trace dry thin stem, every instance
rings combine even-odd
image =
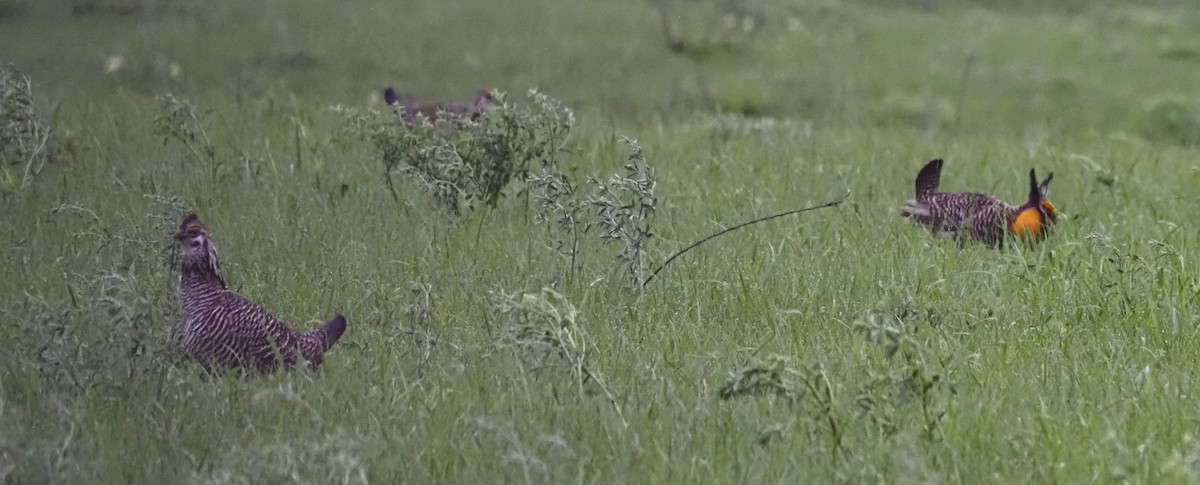
[[[674,260],[689,251],[710,240],[738,229],[758,223],[767,221],[786,216],[826,208],[838,206],[850,197],[850,192],[848,189],[847,192],[839,198],[823,204],[779,213],[757,219],[730,227],[702,239],[680,250],[671,256],[666,260],[647,277],[642,284],[643,289],[647,286],[662,269]]]

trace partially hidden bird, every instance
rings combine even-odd
[[[467,102],[420,103],[407,96],[397,93],[393,87],[387,87],[383,93],[383,100],[389,107],[396,109],[401,120],[407,122],[414,122],[421,118],[425,118],[432,122],[439,119],[456,120],[467,119],[475,121],[486,115],[495,103],[495,98],[489,90],[480,90]]]
[[[185,350],[211,373],[235,369],[261,373],[270,373],[280,366],[291,368],[303,361],[314,371],[319,367],[325,354],[342,336],[347,326],[346,318],[339,314],[319,327],[307,332],[298,332],[290,328],[265,309],[228,288],[222,274],[218,253],[205,226],[195,214],[187,214],[174,237],[181,245],[180,299],[185,317],[180,337]]]
[[[1026,201],[1019,205],[1011,205],[989,194],[971,192],[949,193],[940,191],[940,176],[943,165],[943,159],[934,159],[926,164],[918,173],[915,183],[915,198],[908,200],[899,212],[902,217],[908,218],[937,234],[949,235],[963,244],[969,236],[990,247],[1002,247],[1007,238],[1030,242],[1043,240],[1057,220],[1056,209],[1047,198],[1053,176],[1052,172],[1039,184],[1035,171],[1031,169],[1029,175],[1029,191]]]

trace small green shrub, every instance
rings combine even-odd
[[[724,90],[718,95],[716,100],[719,110],[724,113],[731,113],[748,117],[763,117],[778,113],[777,107],[779,103],[773,99],[771,94],[764,90],[744,87],[739,87],[731,89]]]
[[[835,461],[846,452],[844,441],[845,424],[844,419],[838,411],[837,398],[834,393],[834,387],[824,366],[818,362],[806,367],[797,367],[794,359],[788,356],[773,354],[763,359],[751,358],[749,363],[732,373],[718,393],[718,397],[723,400],[745,397],[764,397],[784,399],[811,427],[828,433],[832,457]],[[762,445],[783,437],[783,432],[794,424],[794,420],[787,426],[771,425],[759,435],[758,443]]]
[[[159,2],[155,0],[67,0],[67,4],[72,15],[81,16],[99,16],[103,15],[116,16],[131,16],[141,14]]]
[[[406,308],[412,326],[404,331],[410,338],[413,346],[417,352],[417,370],[418,374],[423,371],[440,339],[440,332],[434,320],[432,309],[432,285],[424,282],[414,281],[409,283],[413,301]]]
[[[576,184],[556,166],[544,166],[540,172],[530,174],[528,180],[529,190],[533,195],[535,202],[535,222],[543,224],[547,228],[550,241],[549,247],[567,259],[569,265],[568,276],[573,278],[581,262],[578,258],[582,241],[591,228],[591,224],[583,216],[586,209],[580,195]]]
[[[398,120],[398,113],[381,113],[341,109],[348,116],[350,135],[372,143],[383,168],[383,181],[397,200],[396,180],[398,176],[415,182],[448,212],[456,215],[481,205],[494,206],[510,192],[506,192],[512,183],[526,181],[533,166],[554,166],[565,151],[569,135],[575,121],[573,112],[558,101],[532,89],[528,94],[529,105],[521,106],[511,102],[503,92],[494,92],[492,110],[475,120],[465,117],[443,116],[434,121],[423,118],[414,121]]]
[[[594,212],[600,231],[600,238],[606,242],[620,242],[622,247],[616,258],[621,265],[631,287],[640,287],[650,269],[645,257],[646,247],[653,235],[653,219],[656,212],[657,198],[655,194],[657,183],[656,173],[644,157],[642,148],[635,140],[624,138],[631,149],[623,174],[616,174],[604,181],[588,178],[595,191],[583,202]]]
[[[585,182],[590,191],[583,190],[555,165],[545,165],[539,173],[529,175],[528,184],[536,202],[535,220],[546,225],[552,242],[548,246],[566,258],[569,263],[568,276],[573,277],[581,265],[581,243],[593,227],[598,227],[600,240],[605,243],[619,242],[623,245],[615,258],[626,277],[630,287],[640,286],[648,270],[648,264],[645,260],[646,245],[653,236],[653,221],[657,200],[655,193],[657,181],[654,169],[646,161],[641,146],[634,140],[624,137],[623,141],[631,147],[623,173],[615,174],[604,180],[588,177]]]
[[[753,359],[743,367],[733,372],[719,391],[717,396],[723,400],[749,396],[775,396],[793,403],[804,395],[803,388],[797,382],[804,380],[806,374],[795,368],[792,357],[772,354],[763,359]]]
[[[54,129],[39,116],[33,97],[31,80],[12,64],[4,63],[0,65],[0,191],[8,192],[26,187],[43,170],[47,163],[60,161],[68,157],[73,149],[69,144],[69,139],[62,139]]]
[[[0,331],[6,336],[0,350],[4,375],[26,377],[6,381],[6,395],[16,397],[17,406],[6,408],[11,419],[36,422],[37,435],[24,435],[24,442],[10,454],[2,437],[0,447],[4,462],[16,466],[5,471],[0,464],[0,475],[16,470],[8,478],[23,483],[47,482],[47,477],[83,477],[79,457],[86,454],[91,402],[130,402],[149,393],[160,392],[184,360],[173,334],[181,317],[172,288],[161,284],[169,279],[154,248],[162,245],[160,224],[152,218],[131,222],[109,214],[102,216],[79,205],[62,205],[53,211],[50,219],[76,228],[70,235],[74,245],[87,247],[96,257],[95,263],[67,269],[59,280],[66,294],[47,287],[33,288],[11,306],[0,321]],[[51,460],[25,450],[54,449],[59,459]],[[175,199],[161,198],[163,211],[170,211]]]
[[[222,157],[217,156],[216,150],[205,129],[196,107],[186,100],[178,98],[169,93],[155,98],[161,103],[161,111],[154,121],[154,133],[160,137],[165,146],[173,140],[185,146],[193,163],[202,167],[211,178],[215,180],[225,175],[226,167]]]
[[[27,7],[27,0],[0,0],[0,20],[3,20],[7,18],[12,17],[24,11]]]
[[[697,63],[701,63],[717,57],[726,57],[743,51],[748,43],[767,21],[769,16],[765,11],[740,2],[712,1],[707,0],[683,2],[668,0],[652,0],[659,15],[659,23],[665,46],[669,51]]]
[[[1146,103],[1142,114],[1139,120],[1140,133],[1147,138],[1152,140],[1179,144],[1185,146],[1193,146],[1200,145],[1200,101],[1176,96],[1166,96],[1152,99]]]
[[[879,366],[869,370],[867,382],[862,387],[856,401],[859,417],[868,420],[883,437],[891,436],[909,427],[918,427],[922,438],[930,442],[937,438],[938,426],[946,414],[950,399],[957,393],[954,383],[942,369],[947,362],[913,336],[915,324],[904,320],[918,315],[906,309],[894,317],[879,317],[872,315],[855,323],[855,328],[861,332],[868,341],[882,348],[885,359]],[[920,413],[914,413],[911,409],[918,409]]]
[[[590,356],[594,349],[589,336],[578,322],[579,313],[575,307],[566,297],[550,288],[543,288],[540,293],[510,294],[499,292],[493,294],[493,310],[501,325],[501,333],[497,346],[510,350],[519,357],[527,359],[538,369],[551,362],[550,357],[557,357],[559,362],[567,366],[577,393],[582,396],[589,389],[598,390],[607,399],[623,422],[624,419],[620,404],[610,389],[604,377],[594,370],[590,363]]]
[[[1162,47],[1159,52],[1159,58],[1181,61],[1193,61],[1200,58],[1200,45],[1192,44],[1173,44]]]
[[[772,423],[759,434],[758,444],[765,445],[782,438],[799,420],[805,429],[820,429],[820,433],[811,436],[829,440],[829,449],[835,461],[855,447],[849,436],[862,436],[848,428],[868,431],[869,435],[887,438],[901,433],[918,434],[926,443],[938,439],[938,430],[957,391],[946,370],[948,360],[913,335],[919,313],[904,306],[893,316],[870,315],[854,324],[867,341],[881,350],[883,358],[864,368],[856,395],[837,393],[843,387],[833,380],[823,364],[818,362],[806,366],[800,365],[790,356],[772,354],[763,358],[751,357],[745,365],[731,373],[717,395],[723,401],[746,398],[782,400],[795,414],[787,424]],[[940,321],[937,312],[925,311],[927,321]]]
[[[936,129],[953,123],[956,111],[953,103],[945,98],[930,94],[893,93],[886,96],[879,105],[877,115],[882,123],[897,123],[911,126],[920,129]]]

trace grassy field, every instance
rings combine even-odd
[[[0,0],[0,56],[29,78],[33,104],[16,110],[13,74],[4,87],[4,130],[0,188],[0,481],[14,483],[1036,483],[1200,481],[1200,407],[1194,369],[1200,368],[1200,51],[1200,13],[1189,2],[797,1],[710,0],[349,1]],[[555,245],[576,240],[539,217],[537,191],[515,179],[496,203],[451,212],[398,172],[389,190],[380,142],[402,136],[376,95],[385,84],[428,100],[459,99],[487,87],[507,92],[517,128],[539,118],[534,87],[574,113],[569,137],[538,131],[513,153],[548,140],[566,143],[548,156],[579,192],[557,202],[577,210],[578,246],[573,264]],[[342,312],[351,326],[318,375],[298,371],[259,378],[205,378],[172,342],[178,321],[176,250],[168,237],[185,211],[197,211],[212,231],[230,285],[303,330]],[[1059,223],[1044,244],[999,251],[938,239],[897,216],[921,164],[945,157],[944,189],[986,191],[1020,202],[1030,168],[1053,173]],[[595,190],[613,188],[610,204],[631,198],[624,167],[634,149],[621,138],[636,139],[645,161],[633,178],[654,174],[652,236],[633,262],[617,258],[628,238],[604,243]],[[687,244],[737,222],[838,198],[850,191],[842,206],[764,223],[711,241],[671,264],[642,290],[629,283]],[[435,128],[409,139],[430,142],[450,133]]]

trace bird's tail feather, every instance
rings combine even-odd
[[[902,217],[911,217],[918,216],[927,217],[931,215],[929,206],[914,199],[906,201],[904,206],[898,211]]]
[[[333,347],[345,331],[347,327],[347,322],[343,315],[339,314],[323,325],[305,334],[305,338],[313,339],[317,342],[321,353],[323,353]]]

